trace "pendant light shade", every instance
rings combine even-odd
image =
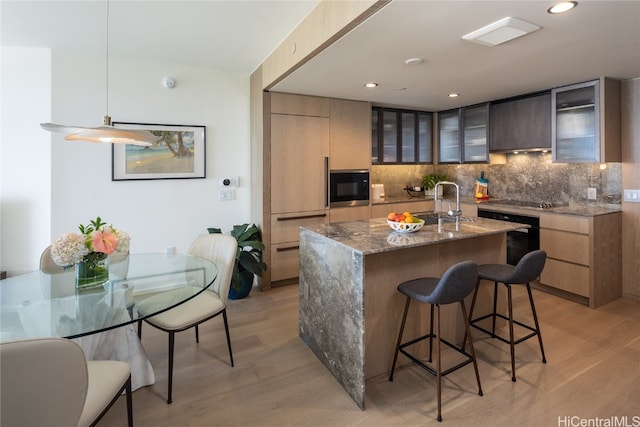
[[[66,140],[96,142],[119,143],[148,146],[159,140],[160,138],[147,131],[115,128],[111,125],[111,118],[108,116],[104,116],[103,126],[92,128],[73,126],[60,125],[49,123],[41,123],[41,127],[48,131],[65,133],[69,134],[64,139]]]
[[[160,138],[147,131],[141,130],[123,129],[112,127],[111,118],[108,114],[108,88],[109,80],[108,76],[109,66],[108,58],[109,22],[109,0],[106,0],[106,59],[105,63],[106,97],[106,113],[103,119],[103,125],[99,127],[89,127],[58,125],[51,123],[41,123],[40,126],[45,130],[53,132],[67,133],[64,139],[66,140],[96,142],[119,143],[148,146],[159,140]]]

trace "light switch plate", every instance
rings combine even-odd
[[[624,189],[623,191],[624,197],[623,201],[625,202],[640,203],[640,189]]]
[[[591,187],[587,189],[587,198],[590,200],[596,200],[597,198],[597,189],[592,187]]]
[[[234,190],[230,189],[223,189],[219,190],[219,200],[227,201],[228,200],[232,200],[235,198],[235,194]]]

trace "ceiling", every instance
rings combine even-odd
[[[109,55],[127,56],[180,64],[200,66],[249,74],[254,71],[315,6],[319,0],[276,1],[262,0],[223,1],[219,0],[194,1],[136,0],[109,0]],[[106,1],[86,0],[64,1],[0,0],[0,39],[2,46],[43,47],[104,53],[106,41]]]
[[[276,86],[271,90],[370,101],[376,103],[436,111],[543,90],[604,76],[625,79],[640,77],[640,1],[580,1],[577,8],[562,15],[550,15],[546,11],[555,1],[544,1],[394,1]],[[505,17],[514,17],[541,26],[540,30],[494,47],[489,47],[464,40],[462,36]],[[405,65],[405,60],[414,57],[424,58],[422,65]],[[370,80],[380,85],[374,89],[367,89],[362,85]],[[461,95],[453,100],[446,95],[455,91]]]
[[[270,90],[368,101],[378,104],[437,111],[527,93],[605,76],[621,79],[640,77],[640,0],[624,1],[581,0],[577,8],[567,14],[552,16],[545,11],[553,1],[419,1],[395,0]],[[317,0],[175,1],[141,0],[135,1],[111,0],[109,18],[109,54],[201,66],[244,73],[251,73],[317,4]],[[37,46],[98,52],[105,51],[106,2],[89,0],[71,1],[2,0],[0,4],[1,46]],[[539,25],[541,30],[495,47],[489,47],[462,40],[463,35],[507,16],[515,17]],[[403,61],[414,56],[425,59],[421,65],[406,65]],[[374,89],[365,89],[363,83],[373,80],[380,85]],[[448,92],[459,92],[461,97],[453,99],[447,97]]]

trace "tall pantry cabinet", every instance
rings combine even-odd
[[[296,283],[299,273],[299,230],[302,226],[348,220],[365,219],[369,217],[369,206],[364,206],[329,209],[328,178],[330,169],[370,169],[371,108],[369,103],[308,96],[265,92],[264,97],[263,188],[263,238],[265,245],[264,260],[269,267],[263,276],[262,289],[269,289],[275,281],[279,284]]]
[[[327,180],[330,134],[330,104],[329,99],[276,93],[267,95],[269,111],[265,111],[265,130],[269,125],[270,131],[264,153],[269,153],[270,160],[267,165],[269,178],[265,180],[265,219],[263,229],[263,239],[265,243],[265,261],[268,266],[267,275],[263,276],[262,287],[268,289],[273,281],[294,280],[298,277],[298,245],[299,227],[328,221],[328,189]]]

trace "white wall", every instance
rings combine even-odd
[[[51,145],[37,123],[38,117],[49,117],[51,109],[50,80],[51,59],[49,49],[31,48],[27,49],[1,48],[0,85],[0,249],[0,269],[12,272],[24,272],[36,266],[43,248],[49,244],[51,231],[50,222],[51,190]]]
[[[175,246],[178,252],[186,252],[192,240],[214,225],[228,232],[234,224],[249,222],[250,179],[249,140],[249,76],[228,73],[223,71],[129,58],[109,57],[109,113],[114,121],[144,123],[206,125],[206,179],[131,181],[111,181],[111,145],[64,141],[62,134],[44,132],[39,129],[38,123],[48,121],[60,124],[87,126],[99,126],[105,113],[105,57],[99,55],[93,56],[54,50],[52,54],[52,117],[25,110],[21,128],[39,132],[44,144],[51,146],[51,209],[37,217],[30,213],[41,205],[40,195],[30,196],[23,209],[34,218],[16,225],[17,232],[2,238],[3,247],[11,246],[24,229],[51,220],[48,242],[67,231],[75,231],[79,223],[86,223],[97,216],[131,234],[131,252],[163,252],[166,246]],[[222,176],[240,176],[240,186],[233,201],[218,201],[218,181]],[[170,90],[162,87],[161,79],[169,74],[177,80],[176,88]],[[21,263],[30,269],[38,268],[38,259],[30,256]],[[3,258],[2,268],[10,271],[23,269],[15,262],[7,263]],[[46,242],[38,242],[29,254],[41,252]],[[32,165],[24,164],[26,176]],[[5,196],[3,188],[2,201],[4,208]]]

